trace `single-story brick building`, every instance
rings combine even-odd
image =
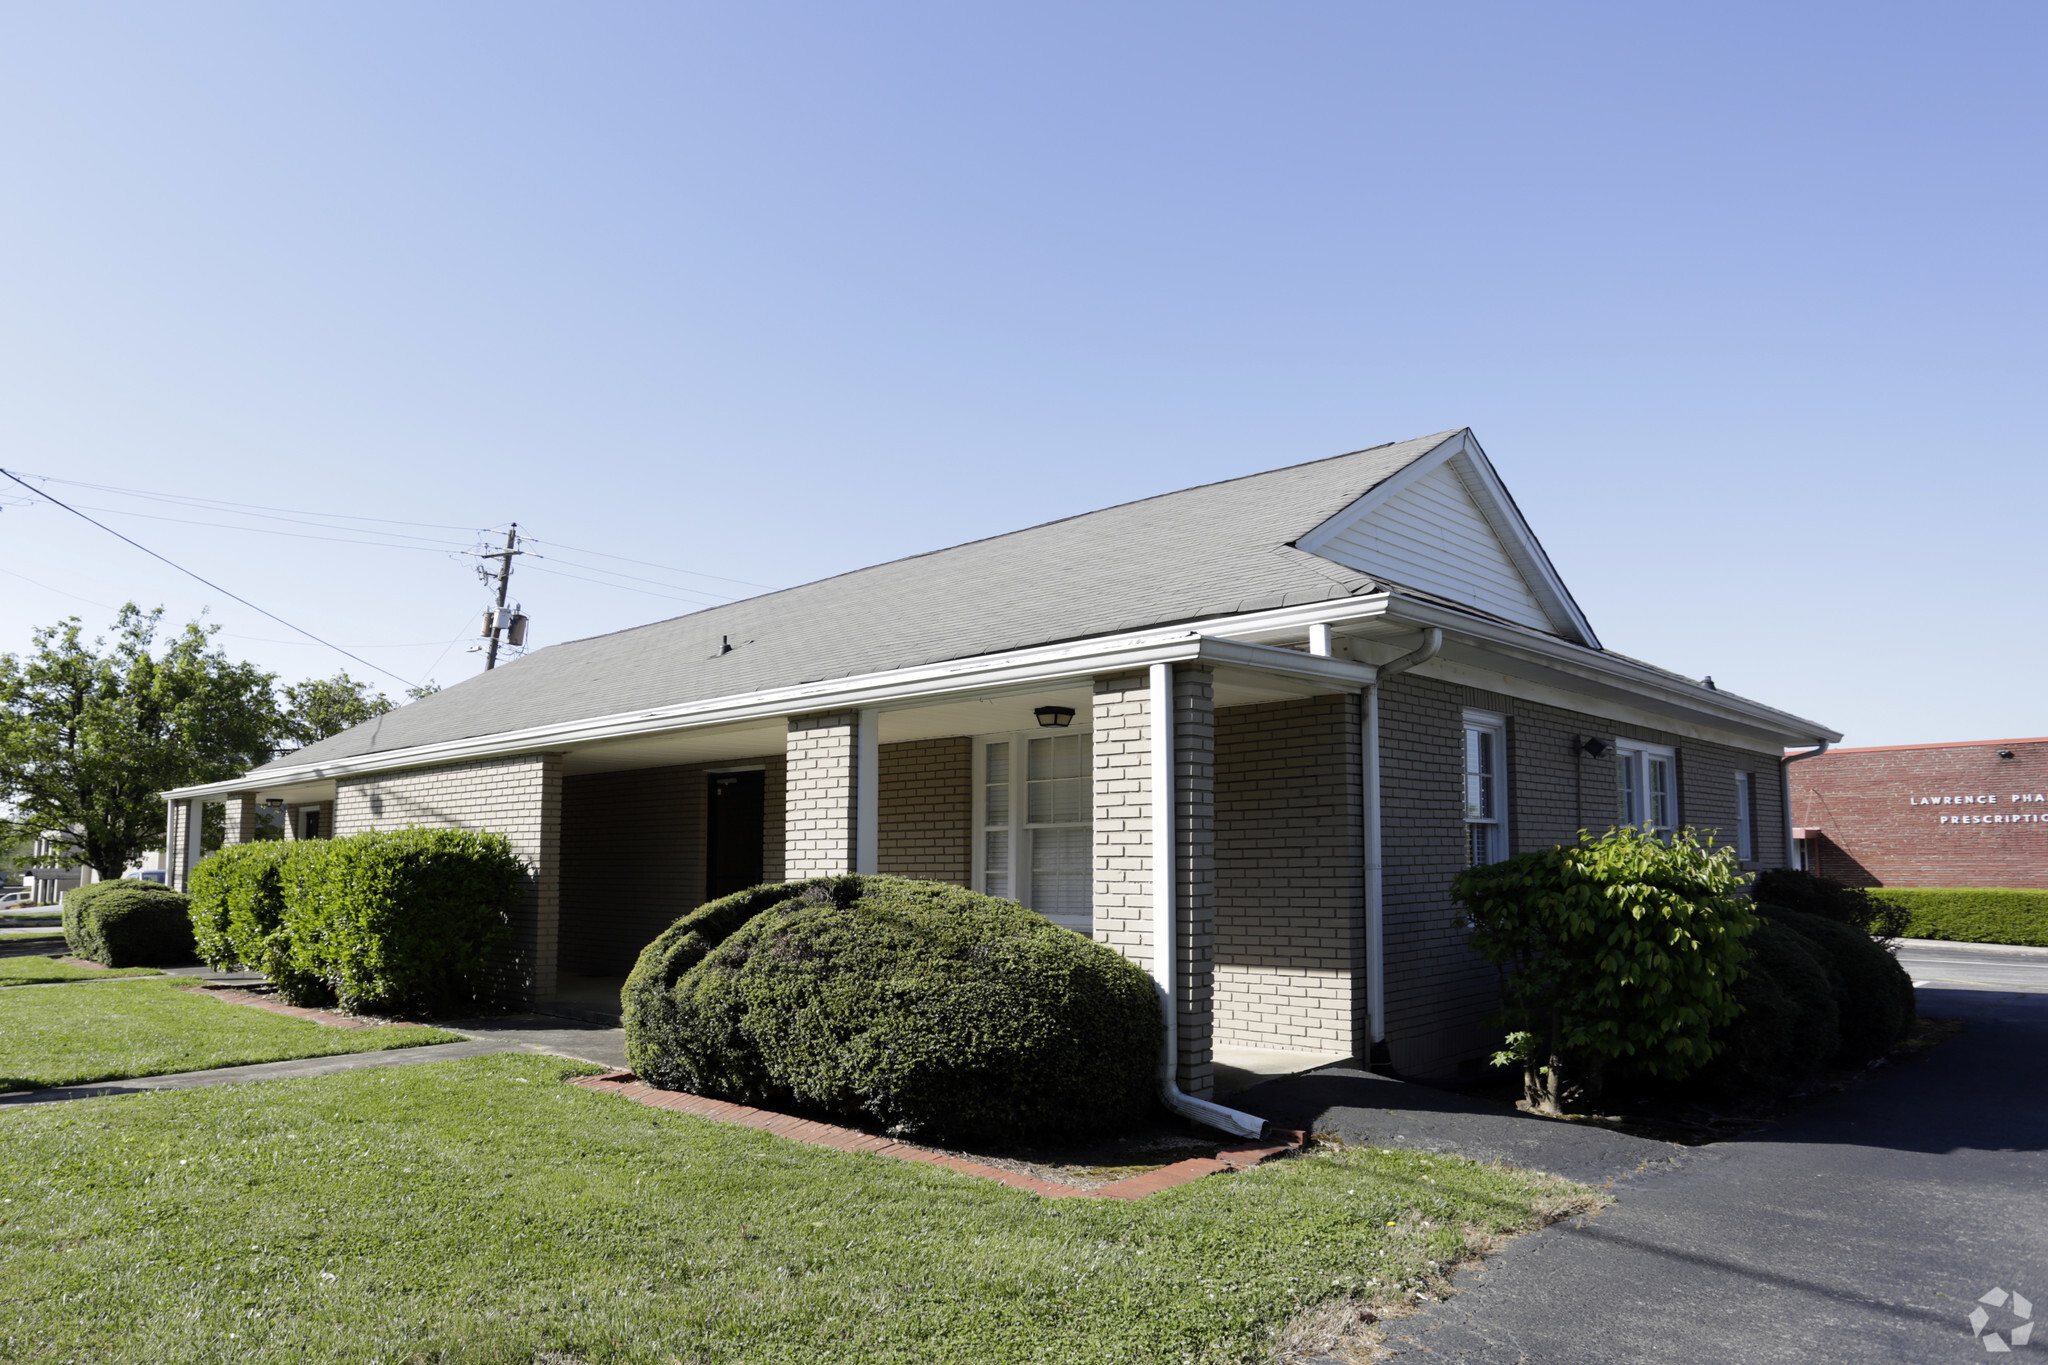
[[[1604,650],[1473,435],[1463,429],[1159,496],[595,638],[549,647],[228,781],[168,793],[173,878],[183,880],[200,802],[226,801],[232,839],[253,838],[259,804],[282,802],[296,838],[426,823],[502,830],[534,870],[518,929],[539,996],[623,973],[655,933],[703,900],[763,880],[869,870],[954,882],[1015,899],[1146,964],[1172,998],[1179,1086],[1209,1094],[1216,1046],[1373,1058],[1411,1074],[1441,1073],[1484,1048],[1497,977],[1469,948],[1447,888],[1461,866],[1623,822],[1714,828],[1754,867],[1783,865],[1789,852],[1782,750],[1840,738],[1818,724]]]
[[[1789,768],[1797,864],[1817,874],[1856,886],[2048,888],[2048,738],[1834,749]]]

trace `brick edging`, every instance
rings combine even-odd
[[[658,1108],[768,1132],[810,1145],[940,1166],[1047,1198],[1078,1198],[1135,1199],[1216,1173],[1246,1168],[1301,1146],[1306,1134],[1293,1130],[1272,1130],[1268,1142],[1240,1144],[1220,1150],[1215,1158],[1190,1158],[1141,1175],[1091,1189],[1055,1183],[1018,1172],[908,1145],[861,1131],[679,1091],[661,1090],[641,1082],[628,1070],[569,1079],[569,1084]]]

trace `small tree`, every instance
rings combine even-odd
[[[311,679],[283,688],[284,708],[282,727],[285,737],[300,745],[308,745],[391,711],[395,705],[386,697],[344,671],[329,679]]]
[[[164,808],[158,793],[166,789],[225,778],[269,759],[277,721],[271,675],[208,647],[214,629],[190,623],[158,652],[152,649],[163,611],[144,612],[132,603],[121,608],[110,648],[105,640],[84,641],[78,617],[35,631],[33,651],[0,656],[0,797],[14,804],[13,832],[27,837],[54,830],[70,845],[60,857],[91,866],[103,879],[116,879],[141,852],[164,845]]]
[[[1500,969],[1509,1048],[1494,1057],[1496,1065],[1523,1064],[1526,1095],[1542,1113],[1562,1113],[1567,1093],[1596,1095],[1609,1062],[1622,1061],[1644,1076],[1678,1080],[1712,1058],[1711,1031],[1739,1012],[1730,992],[1745,958],[1742,940],[1756,925],[1732,850],[1712,848],[1688,828],[1667,843],[1653,834],[1630,828],[1520,855],[1459,874],[1452,893],[1469,914],[1473,946]]]

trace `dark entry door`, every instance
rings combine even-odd
[[[706,899],[714,899],[757,885],[763,880],[763,850],[765,774],[760,771],[710,774],[709,781]]]

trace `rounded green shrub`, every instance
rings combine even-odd
[[[1723,1098],[1750,1099],[1776,1096],[1798,1085],[1828,1064],[1840,1049],[1840,1011],[1831,977],[1810,943],[1794,929],[1765,917],[1745,942],[1749,955],[1743,975],[1733,984],[1732,993],[1742,1012],[1715,1031],[1716,1056],[1694,1079],[1703,1091]]]
[[[72,955],[109,967],[184,965],[194,960],[194,937],[187,896],[153,881],[122,879],[91,884],[65,894],[62,918],[65,937]]]
[[[192,924],[199,957],[215,968],[241,967],[264,974],[285,1001],[302,1007],[334,1004],[335,992],[325,980],[297,965],[292,951],[294,936],[288,920],[289,888],[297,889],[303,902],[321,874],[331,841],[269,841],[226,846],[197,863],[190,878]]]
[[[792,1106],[882,1125],[896,1133],[1011,1139],[1108,1128],[1132,1122],[1152,1104],[1164,1029],[1154,986],[1145,972],[1113,951],[1011,902],[944,885],[878,875],[761,886],[709,904],[676,923],[642,953],[624,993],[628,1061],[648,1083],[753,1104]]]
[[[1833,1060],[1840,1065],[1860,1065],[1884,1054],[1910,1032],[1917,1014],[1912,981],[1890,952],[1862,930],[1845,923],[1808,914],[1766,907],[1763,914],[1801,935],[1827,971],[1839,1009],[1839,1046]]]

